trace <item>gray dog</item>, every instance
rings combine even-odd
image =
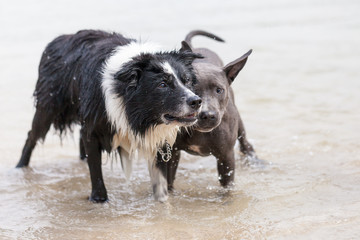
[[[191,31],[182,43],[182,47],[191,49],[194,53],[199,53],[205,58],[194,60],[193,65],[199,83],[195,87],[195,91],[202,99],[202,107],[196,126],[183,130],[179,133],[171,151],[171,156],[169,161],[162,161],[164,154],[158,153],[158,159],[157,164],[167,178],[169,191],[173,188],[173,184],[180,157],[180,149],[192,154],[202,156],[214,155],[217,159],[217,167],[219,176],[219,180],[222,186],[226,187],[234,181],[235,160],[234,151],[235,140],[239,140],[240,150],[250,162],[264,162],[258,159],[253,148],[246,138],[245,129],[235,104],[233,91],[230,85],[244,66],[252,50],[248,51],[246,54],[224,66],[222,61],[217,54],[210,50],[205,48],[191,48],[191,41],[192,37],[199,35],[207,36],[215,40],[223,42],[223,40],[213,34],[203,31]]]

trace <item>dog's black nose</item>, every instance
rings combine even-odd
[[[199,109],[201,105],[202,100],[201,99],[199,96],[195,95],[187,99],[187,103],[191,108],[195,109]]]
[[[214,111],[205,111],[207,112],[202,112],[199,114],[199,118],[202,120],[216,120],[216,112]]]

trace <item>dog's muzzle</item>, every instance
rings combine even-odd
[[[221,122],[220,119],[219,113],[215,111],[201,111],[198,116],[198,120],[195,127],[194,125],[194,127],[197,131],[204,132],[209,132],[211,131],[220,125]]]
[[[196,95],[193,95],[186,99],[185,107],[182,111],[173,113],[170,113],[164,114],[162,118],[165,124],[168,124],[172,122],[176,122],[180,124],[180,125],[187,126],[193,125],[198,120],[198,116],[200,109],[202,101],[200,97]]]

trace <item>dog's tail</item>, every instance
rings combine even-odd
[[[191,48],[191,39],[195,36],[199,35],[208,37],[220,42],[226,42],[221,38],[219,37],[214,34],[201,30],[196,30],[192,31],[186,35],[185,40],[190,46]]]

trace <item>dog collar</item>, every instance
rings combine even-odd
[[[161,155],[163,163],[164,162],[169,162],[172,157],[172,153],[171,152],[172,148],[169,143],[165,140],[166,153],[164,152],[162,148],[158,148],[158,153]]]

